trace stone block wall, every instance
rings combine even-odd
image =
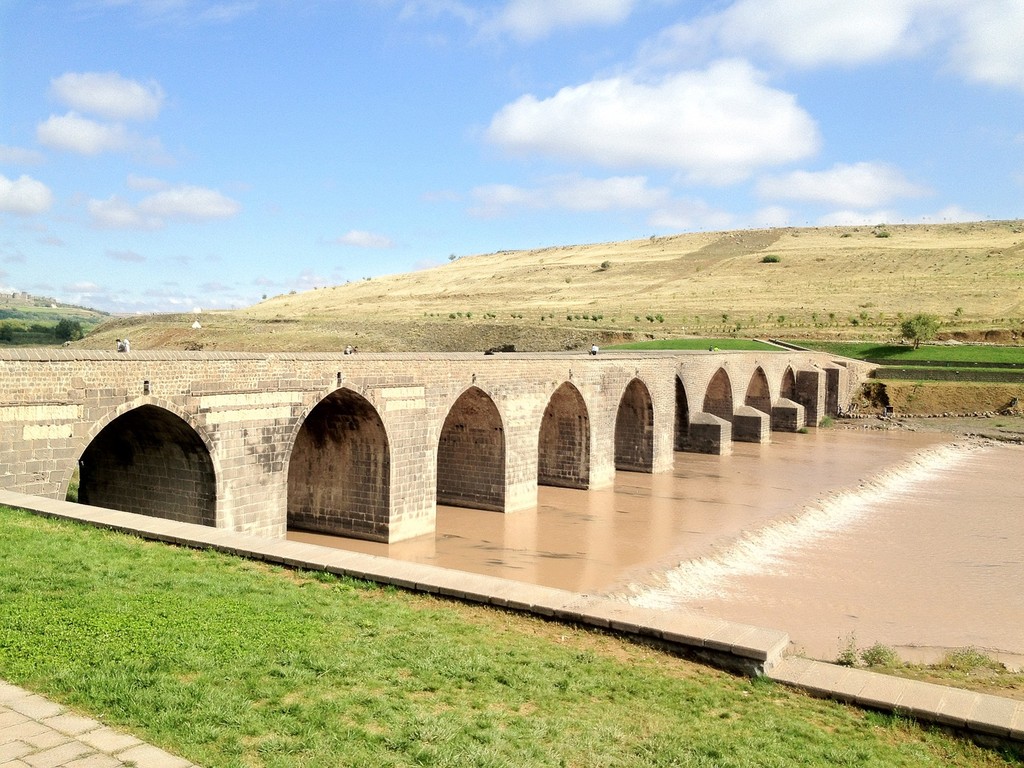
[[[650,473],[671,470],[675,448],[726,453],[747,400],[787,410],[787,390],[818,421],[832,392],[845,399],[859,374],[812,353],[633,353],[505,355],[382,355],[135,352],[128,354],[68,350],[0,351],[0,487],[45,496],[63,496],[79,459],[100,471],[86,478],[85,493],[149,514],[173,516],[260,535],[283,536],[287,525],[328,526],[348,534],[394,542],[434,532],[437,503],[467,503],[508,512],[535,506],[538,482],[597,488],[613,482],[616,465]],[[130,498],[118,466],[155,482]],[[161,478],[157,463],[174,468]]]

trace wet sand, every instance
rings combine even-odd
[[[603,592],[637,604],[700,611],[722,618],[786,630],[799,650],[815,658],[834,659],[851,638],[862,648],[877,642],[899,647],[905,659],[933,660],[945,649],[969,645],[995,652],[1013,665],[1024,659],[1024,447],[982,443],[935,433],[880,432],[872,430],[815,430],[806,435],[780,434],[769,445],[736,444],[731,457],[677,453],[673,474],[617,473],[614,488],[586,491],[541,487],[538,508],[510,515],[439,506],[437,535],[390,546],[293,531],[288,538],[584,592]]]

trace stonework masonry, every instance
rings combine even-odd
[[[581,488],[609,486],[617,470],[663,472],[672,469],[674,449],[728,454],[733,439],[769,442],[772,430],[797,431],[848,405],[852,390],[869,372],[865,365],[811,352],[611,352],[593,356],[581,354],[374,354],[131,352],[40,349],[0,351],[0,488],[62,500],[78,469],[80,498],[90,504],[276,538],[290,526],[390,542],[433,533],[438,502],[508,512],[535,507],[538,483]]]

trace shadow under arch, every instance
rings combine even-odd
[[[582,489],[589,488],[590,466],[590,423],[586,404],[579,390],[571,383],[565,382],[555,390],[548,402],[541,421],[538,446],[538,485],[543,485]]]
[[[685,387],[678,373],[675,378],[675,399],[674,436],[674,451],[684,451],[687,447],[689,438],[690,422],[689,402]]]
[[[287,525],[292,528],[380,541],[388,540],[390,489],[390,447],[384,424],[373,405],[359,394],[347,389],[339,389],[329,394],[310,411],[296,434],[288,464],[287,493]]]
[[[654,420],[653,401],[648,388],[640,379],[635,378],[629,382],[620,399],[616,415],[614,440],[615,448],[615,470],[645,472],[650,474],[653,470],[653,434]]]
[[[732,387],[730,377],[724,368],[719,368],[710,381],[706,391],[703,406],[703,411],[731,422],[734,414]]]
[[[130,409],[112,419],[92,439],[79,460],[80,475],[78,497],[81,503],[183,522],[216,526],[217,481],[210,450],[193,426],[171,411],[158,405],[148,403]]]
[[[754,371],[749,382],[745,397],[744,404],[767,414],[771,413],[772,402],[768,380],[764,371],[759,365]]]
[[[497,511],[505,511],[505,474],[506,452],[504,430],[500,413],[492,399],[482,390],[474,386],[464,391],[450,408],[440,432],[437,455],[437,481],[436,496],[437,504]]]
[[[796,401],[796,379],[795,374],[791,366],[788,366],[783,374],[780,386],[780,398]]]

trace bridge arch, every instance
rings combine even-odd
[[[555,390],[548,402],[541,420],[538,445],[538,484],[579,489],[588,489],[590,477],[590,420],[586,404],[579,390],[571,383],[565,382]]]
[[[506,450],[504,428],[501,416],[492,398],[480,388],[473,386],[462,392],[448,411],[439,436],[437,454],[437,504],[500,511],[505,511],[505,481]]]
[[[167,403],[142,401],[120,408],[92,429],[91,437],[79,460],[80,477],[78,499],[82,503],[183,522],[215,526],[217,521],[217,479],[209,440],[182,414]]]
[[[372,404],[354,390],[342,388],[330,393],[312,408],[303,420],[294,439],[288,464],[287,485],[287,526],[291,528],[376,540],[387,540],[390,506],[390,443],[383,421]]]
[[[762,367],[758,366],[754,371],[749,382],[745,397],[744,404],[767,414],[771,414],[772,401],[768,379]]]
[[[645,472],[653,472],[654,431],[654,413],[652,396],[646,384],[638,378],[634,378],[627,385],[620,399],[616,415],[614,439],[615,457],[615,468],[619,470]]]
[[[682,451],[686,449],[689,437],[690,421],[689,401],[682,378],[677,373],[675,377],[675,410],[674,433],[674,451]]]
[[[729,375],[724,367],[720,367],[712,377],[707,387],[702,410],[728,421],[732,421],[734,412],[732,388],[732,384]]]
[[[782,376],[780,387],[780,398],[788,399],[792,401],[796,401],[796,378],[792,366],[787,366]]]

